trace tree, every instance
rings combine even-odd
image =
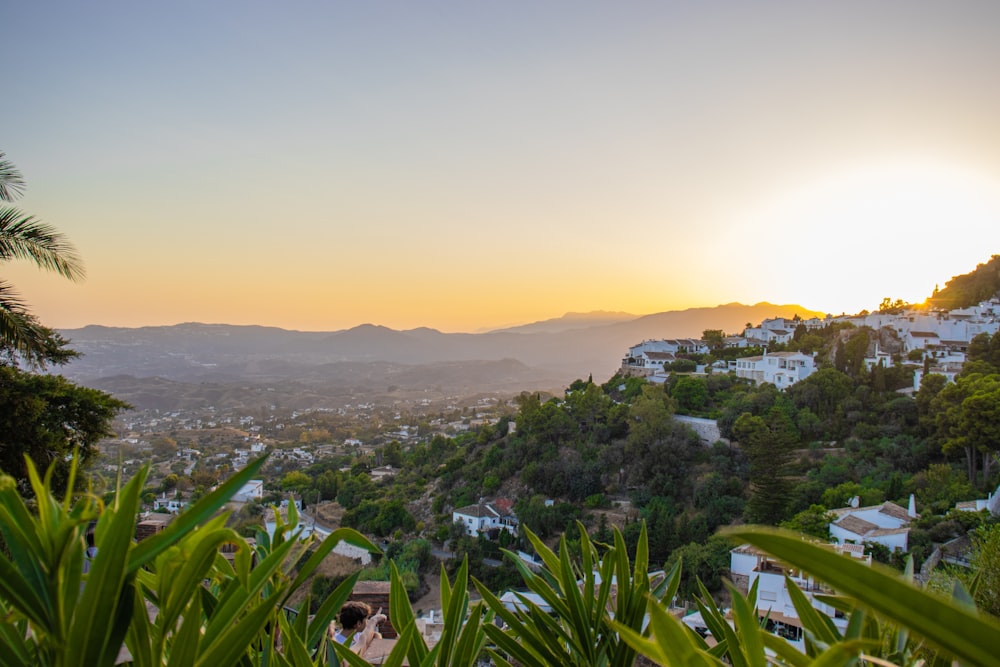
[[[718,350],[724,348],[725,336],[724,330],[719,329],[705,329],[702,334],[702,341],[712,350]]]
[[[842,436],[845,428],[843,409],[844,402],[850,397],[854,389],[854,383],[849,376],[832,368],[823,368],[788,389],[787,394],[798,409],[808,408],[823,424],[825,434],[830,440]]]
[[[0,469],[17,479],[23,491],[27,490],[27,473],[24,456],[29,456],[38,468],[54,466],[54,484],[60,490],[67,479],[71,455],[77,451],[81,463],[86,463],[96,451],[96,445],[99,440],[111,434],[111,423],[117,411],[129,407],[126,403],[100,391],[75,385],[61,376],[32,374],[11,366],[0,365]]]
[[[879,313],[896,314],[901,314],[907,305],[903,300],[898,298],[893,300],[889,297],[884,297],[879,308]]]
[[[0,206],[0,262],[21,259],[34,262],[39,268],[54,272],[70,280],[80,280],[84,275],[84,269],[72,245],[54,228],[11,206]],[[0,280],[0,347],[35,366],[64,362],[68,358],[60,353],[66,342],[61,336],[40,324],[8,282]],[[24,192],[25,183],[21,173],[0,153],[0,201],[11,202]]]
[[[779,414],[780,410],[773,409],[769,412],[767,421],[762,417],[745,413],[738,418],[732,428],[732,437],[740,444],[749,462],[750,470],[751,497],[747,507],[747,520],[757,523],[775,524],[784,518],[790,501],[791,487],[789,472],[791,461],[791,449],[794,445],[794,428],[787,416]]]
[[[991,455],[1000,449],[1000,374],[994,373],[989,374],[974,373],[958,377],[955,383],[945,385],[931,401],[931,408],[934,414],[937,433],[944,452],[964,451],[966,457],[967,473],[970,483],[976,484],[979,470],[978,459],[982,453],[984,478],[987,474]]]
[[[976,605],[979,609],[1000,618],[1000,524],[983,525],[972,533],[973,553],[971,564],[975,579],[972,588]]]
[[[290,471],[281,478],[281,490],[294,492],[300,494],[313,486],[313,478],[310,476],[300,471]]]
[[[678,380],[671,393],[673,397],[677,400],[681,408],[688,411],[695,412],[704,408],[708,401],[709,395],[707,383],[704,379],[686,376]]]
[[[678,499],[686,497],[692,489],[691,468],[696,455],[702,450],[700,440],[687,426],[674,420],[676,401],[664,393],[662,386],[647,385],[643,391],[643,395],[632,404],[629,414],[629,431],[625,445],[624,460],[630,483],[641,486],[652,495],[670,496]]]
[[[990,361],[990,357],[991,337],[989,333],[980,333],[973,337],[969,344],[966,355],[967,361]]]
[[[565,403],[570,416],[577,421],[581,434],[590,439],[596,441],[603,440],[602,436],[607,419],[608,412],[612,404],[611,400],[598,385],[588,381],[576,389],[571,389],[567,394]]]
[[[827,511],[824,506],[813,504],[809,508],[798,513],[790,519],[782,523],[782,527],[790,529],[828,542],[830,538],[829,524],[834,520],[835,515]]]

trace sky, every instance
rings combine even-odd
[[[4,3],[0,13],[8,62],[1,88],[0,148],[28,181],[17,207],[56,227],[71,240],[86,264],[87,279],[76,284],[20,261],[0,265],[0,278],[11,282],[43,323],[53,327],[167,325],[192,321],[331,331],[371,322],[402,330],[426,325],[443,331],[476,331],[596,310],[644,314],[727,303],[792,303],[834,315],[875,309],[884,297],[920,303],[937,286],[1000,253],[1000,3],[963,1],[723,2],[719,1],[361,2],[74,2]]]

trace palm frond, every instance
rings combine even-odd
[[[26,259],[32,261],[41,268],[58,274],[70,280],[81,280],[85,274],[82,261],[78,256],[74,247],[62,234],[49,225],[12,207],[3,207],[0,211],[0,261],[15,259]]]
[[[55,331],[41,324],[35,316],[28,310],[27,305],[9,283],[0,280],[0,354],[6,362],[16,366],[22,363],[33,369],[41,369],[53,365],[65,364],[78,354],[67,348],[69,341]]]
[[[13,349],[19,353],[24,353],[40,347],[44,332],[41,326],[28,310],[26,304],[20,297],[11,284],[0,280],[0,346]]]
[[[6,159],[4,153],[0,151],[0,200],[7,201],[11,201],[23,194],[26,186],[24,179],[20,172],[10,161]]]

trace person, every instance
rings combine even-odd
[[[330,630],[336,643],[346,644],[349,638],[351,639],[350,649],[363,658],[374,640],[381,637],[378,631],[378,625],[388,619],[380,609],[373,615],[370,606],[366,603],[359,601],[347,601],[341,608],[337,618],[340,628],[332,624]]]
[[[87,546],[84,555],[84,560],[82,568],[82,573],[87,573],[90,571],[93,559],[97,554],[98,551],[95,545],[95,538],[96,522],[91,522],[86,532],[86,540]]]

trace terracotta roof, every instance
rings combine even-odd
[[[483,504],[475,504],[454,510],[454,513],[479,518],[491,518],[499,516],[500,514],[487,505]]]
[[[908,510],[890,501],[885,501],[879,510],[880,513],[890,516],[898,520],[909,522],[914,518],[909,515]]]
[[[864,536],[879,528],[876,524],[871,523],[853,515],[847,515],[835,522],[836,526],[860,536]]]

